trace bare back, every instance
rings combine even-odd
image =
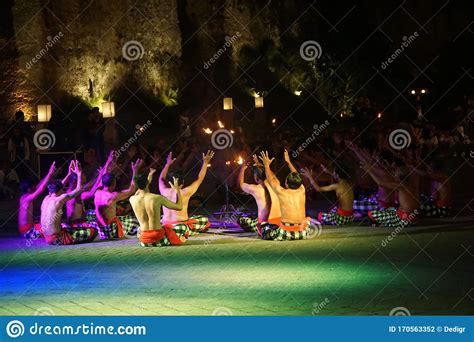
[[[286,223],[299,224],[305,221],[306,217],[306,208],[305,210],[306,194],[305,188],[302,184],[298,189],[287,189],[280,187],[275,191],[277,195],[279,201],[281,212],[281,221]]]
[[[188,212],[188,207],[190,198],[194,195],[195,191],[191,191],[189,187],[182,189],[182,201],[183,205],[181,210],[173,210],[163,207],[163,220],[171,222],[178,221],[185,221],[189,219]],[[177,192],[172,188],[160,188],[161,195],[168,199],[168,200],[172,202],[176,202],[177,198]]]
[[[41,206],[41,226],[43,231],[45,235],[52,235],[57,233],[61,230],[61,226],[62,208],[64,204],[65,199],[64,195],[60,196],[52,195],[47,195],[44,199]]]
[[[352,185],[348,182],[342,179],[341,178],[337,184],[336,193],[339,201],[339,205],[343,210],[352,211],[353,209],[353,205],[354,197]]]
[[[163,200],[162,202],[163,197],[155,194],[138,191],[136,195],[135,195],[130,198],[130,202],[133,210],[140,224],[140,231],[149,230],[157,230],[162,228],[161,221],[161,208],[163,204]]]
[[[116,192],[112,192],[104,190],[97,190],[95,194],[94,199],[95,210],[97,218],[98,223],[102,226],[106,226],[108,222],[116,217],[116,205],[118,193]]]

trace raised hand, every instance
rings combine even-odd
[[[167,156],[166,160],[166,164],[169,166],[175,162],[176,158],[173,158],[173,155],[171,151]]]
[[[173,177],[173,182],[168,182],[171,187],[172,188],[177,191],[181,190],[182,186],[183,185],[179,184],[179,179],[175,177]]]
[[[152,168],[150,168],[149,171],[149,176],[152,176],[156,171],[156,169]]]
[[[306,167],[305,167],[300,170],[300,171],[302,175],[309,179],[312,179],[313,175],[313,171],[310,169]]]
[[[270,160],[269,156],[268,151],[262,151],[260,154],[260,158],[265,166],[268,166],[273,162],[274,158],[271,158]]]
[[[285,148],[284,153],[284,158],[285,162],[290,163],[290,158],[288,150]]]
[[[131,163],[131,167],[133,174],[136,174],[139,169],[142,165],[143,164],[143,160],[142,159],[138,159],[134,162],[136,163],[132,162]]]
[[[56,169],[55,165],[55,161],[54,160],[50,167],[48,173],[49,175],[53,175]]]
[[[253,159],[253,165],[254,167],[261,166],[261,164],[259,160],[257,155],[255,154],[254,153],[252,157]]]
[[[71,162],[71,164],[70,169],[72,173],[74,173],[79,177],[80,177],[82,172],[80,167],[80,163],[76,160],[75,160]]]
[[[210,151],[209,149],[205,155],[203,152],[202,156],[203,162],[204,164],[208,164],[210,162],[214,155],[215,154],[214,151]]]

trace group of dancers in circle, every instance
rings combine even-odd
[[[266,150],[252,157],[252,161],[243,162],[238,175],[238,183],[241,190],[254,198],[258,209],[257,215],[241,215],[236,222],[245,230],[256,232],[262,240],[301,240],[313,236],[315,225],[345,225],[354,222],[354,211],[364,212],[373,224],[395,228],[403,228],[415,223],[420,215],[441,217],[449,215],[451,204],[451,190],[448,177],[443,173],[435,162],[422,168],[414,157],[393,160],[391,164],[348,141],[347,146],[359,160],[361,168],[373,178],[379,188],[375,195],[361,200],[354,200],[353,184],[336,162],[330,171],[321,164],[322,171],[331,175],[332,181],[327,185],[321,185],[314,178],[312,170],[304,167],[298,171],[290,159],[288,151],[284,150],[284,159],[290,171],[282,185],[271,167],[274,160]],[[207,231],[210,226],[209,218],[201,215],[188,215],[189,201],[204,181],[209,163],[214,156],[213,150],[202,154],[202,165],[196,180],[185,186],[180,178],[169,177],[169,171],[175,161],[170,151],[158,180],[159,195],[149,188],[157,170],[150,168],[146,174],[142,170],[143,162],[139,159],[131,163],[132,177],[129,188],[121,190],[117,189],[113,170],[115,163],[114,152],[111,151],[104,165],[98,169],[97,177],[86,183],[78,160],[71,160],[67,175],[61,180],[52,180],[57,170],[54,161],[47,174],[35,188],[28,184],[22,184],[18,218],[20,235],[29,239],[44,238],[50,245],[67,245],[109,239],[117,239],[137,236],[140,246],[147,247],[182,245],[191,236]],[[306,211],[306,183],[319,192],[335,191],[339,203],[327,212],[320,212],[316,218],[308,217]],[[427,199],[420,199],[420,177],[431,179],[433,192]],[[33,203],[47,189],[48,193],[42,201],[40,221],[35,224],[33,213]],[[135,215],[117,215],[117,203],[128,199]],[[253,170],[253,183],[245,182],[245,173],[250,166]],[[84,204],[87,199],[93,201],[95,210],[86,211]],[[63,216],[64,206],[67,212]]]

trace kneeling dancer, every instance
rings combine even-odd
[[[262,152],[260,157],[265,168],[266,177],[270,186],[276,194],[280,203],[281,215],[281,221],[278,223],[262,222],[260,226],[262,238],[268,240],[299,240],[308,238],[311,234],[313,229],[318,229],[314,226],[320,223],[306,216],[305,204],[306,202],[306,191],[302,181],[301,175],[297,172],[292,172],[287,176],[285,184],[286,188],[281,187],[280,182],[270,168],[270,165],[275,158],[270,159],[267,152]]]
[[[48,184],[48,189],[49,193],[44,199],[41,206],[41,226],[45,239],[49,245],[68,245],[93,241],[97,235],[97,231],[93,228],[62,228],[61,225],[62,210],[65,203],[79,194],[81,190],[81,171],[78,161],[73,161],[71,167],[71,172],[77,176],[77,181],[76,188],[72,191],[63,193],[63,184],[58,179]]]
[[[185,225],[179,225],[175,227],[170,227],[166,226],[163,228],[160,221],[161,217],[161,206],[165,207],[170,210],[181,210],[183,205],[181,191],[181,187],[178,183],[178,179],[174,178],[170,186],[177,192],[177,199],[176,203],[168,200],[166,197],[149,192],[149,184],[152,180],[153,174],[156,170],[151,168],[147,179],[144,174],[139,174],[134,177],[134,182],[139,189],[130,199],[131,206],[140,224],[139,237],[141,247],[155,247],[173,245],[180,245],[184,243],[189,235],[189,228]]]

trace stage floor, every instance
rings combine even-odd
[[[406,308],[412,315],[457,315],[474,313],[474,217],[458,217],[454,219],[437,220],[420,227],[406,229],[384,244],[391,231],[387,228],[355,227],[334,228],[324,227],[320,238],[305,241],[275,242],[257,240],[255,235],[231,229],[221,232],[214,231],[191,238],[185,246],[160,248],[140,248],[135,239],[101,242],[65,247],[48,246],[42,241],[35,241],[30,247],[25,240],[8,235],[0,237],[0,315],[286,315],[388,315],[391,310],[398,307]]]

